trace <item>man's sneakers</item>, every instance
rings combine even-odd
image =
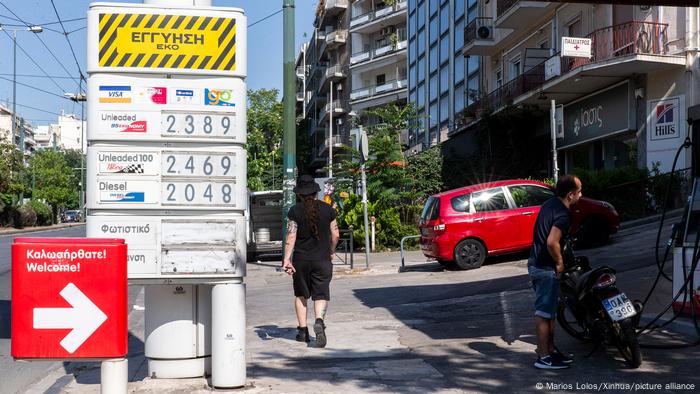
[[[564,364],[569,364],[573,363],[573,358],[575,356],[571,353],[563,352],[561,351],[555,346],[551,352],[550,355]]]
[[[570,367],[570,365],[563,362],[557,358],[553,355],[549,355],[544,357],[539,357],[534,364],[535,367],[539,369],[548,369],[552,370],[565,369]]]
[[[317,347],[322,348],[326,347],[327,340],[325,330],[325,325],[322,319],[317,318],[314,325],[314,329],[316,336],[316,341]]]
[[[308,329],[307,327],[299,327],[298,325],[297,329],[298,331],[296,337],[296,341],[301,342],[306,342],[306,343],[310,342],[309,334]]]

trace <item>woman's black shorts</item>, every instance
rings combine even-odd
[[[294,293],[296,297],[312,298],[312,300],[330,300],[330,296],[329,285],[332,277],[333,269],[332,262],[328,261],[318,261],[314,262],[302,261],[294,261],[294,266],[296,271],[293,277],[293,281]]]

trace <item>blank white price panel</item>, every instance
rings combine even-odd
[[[238,196],[235,183],[230,182],[204,181],[199,182],[195,181],[169,181],[163,180],[161,184],[162,186],[162,196],[161,205],[168,205],[211,206],[222,206],[235,207],[241,202]]]
[[[216,113],[212,112],[202,113],[176,112],[162,112],[162,126],[161,135],[175,137],[194,137],[229,138],[236,139],[235,126],[236,112],[228,112]]]
[[[172,176],[203,177],[226,177],[235,178],[234,166],[236,165],[236,153],[226,154],[222,153],[182,152],[164,151],[162,155],[162,176]]]

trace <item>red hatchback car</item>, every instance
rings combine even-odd
[[[544,183],[526,180],[507,180],[474,185],[448,191],[429,197],[422,211],[419,227],[421,232],[420,247],[425,256],[436,259],[443,264],[455,262],[460,269],[473,269],[481,266],[486,257],[529,249],[533,241],[534,224],[542,204],[554,195],[554,190]],[[599,245],[607,243],[610,234],[617,232],[620,225],[619,217],[614,207],[606,202],[583,197],[572,208],[572,222],[570,233],[576,235],[579,241],[586,244]]]

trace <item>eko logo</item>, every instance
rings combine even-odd
[[[228,89],[205,89],[205,105],[220,106],[235,106],[235,103],[231,103],[232,94],[232,90]]]

